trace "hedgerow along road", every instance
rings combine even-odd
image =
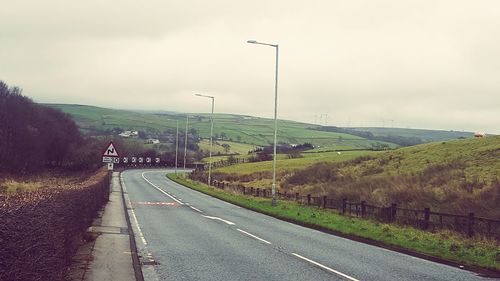
[[[133,208],[129,211],[141,259],[145,280],[320,280],[475,280],[491,280],[471,272],[343,238],[286,222],[236,206],[190,189],[167,179],[165,175],[173,170],[128,170],[121,173],[122,183],[128,194],[128,201]]]

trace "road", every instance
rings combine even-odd
[[[491,280],[467,271],[339,237],[286,222],[233,205],[182,186],[169,180],[165,176],[168,170],[128,170],[122,173],[122,183],[128,193],[128,199],[132,207],[130,211],[138,248],[145,262],[154,260],[155,264],[143,266],[145,280],[327,280],[482,280]]]

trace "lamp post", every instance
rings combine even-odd
[[[178,149],[179,133],[179,122],[177,119],[176,125],[177,123],[176,130],[176,145],[175,162],[175,174],[177,174],[178,160]]]
[[[186,167],[186,163],[187,149],[188,133],[188,127],[189,117],[187,114],[186,118],[186,122],[185,135],[185,139],[184,156],[183,168],[185,171]]]
[[[277,134],[277,103],[278,81],[278,62],[279,44],[271,44],[267,43],[259,42],[255,40],[248,40],[247,43],[254,44],[269,46],[276,48],[276,55],[275,78],[275,93],[274,116],[274,140],[273,170],[272,193],[272,205],[275,206],[276,204],[276,194],[275,196],[276,190],[276,156]]]
[[[212,164],[211,160],[212,152],[213,124],[214,120],[213,121],[214,105],[214,96],[210,96],[201,94],[194,94],[197,96],[209,98],[212,100],[211,109],[211,120],[210,139],[209,160],[209,163],[208,180],[207,180],[209,187],[211,183],[211,164]]]

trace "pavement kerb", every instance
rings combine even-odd
[[[87,262],[83,269],[83,274],[78,273],[74,274],[72,280],[97,281],[117,280],[124,281],[144,281],[136,249],[135,242],[134,233],[130,223],[124,196],[124,192],[120,180],[120,172],[113,172],[110,183],[110,191],[109,200],[105,206],[101,217],[95,220],[93,224],[86,232],[96,237],[91,250],[86,250],[89,257]]]
[[[131,223],[128,209],[132,209],[132,206],[129,205],[129,201],[125,200],[125,195],[126,191],[124,191],[124,187],[122,184],[122,179],[121,175],[122,171],[118,172],[118,183],[119,183],[122,196],[122,200],[123,204],[125,217],[127,224],[129,232],[130,244],[130,250],[132,257],[132,265],[134,270],[136,281],[144,281],[141,265],[138,254],[137,247],[135,239],[135,235]]]

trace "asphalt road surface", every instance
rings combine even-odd
[[[143,271],[146,280],[339,280],[468,280],[494,280],[481,277],[471,272],[350,240],[292,224],[233,205],[174,183],[165,177],[167,170],[128,170],[122,173],[122,183],[128,193],[128,200],[132,207],[129,211],[134,229],[138,248],[144,262]]]

